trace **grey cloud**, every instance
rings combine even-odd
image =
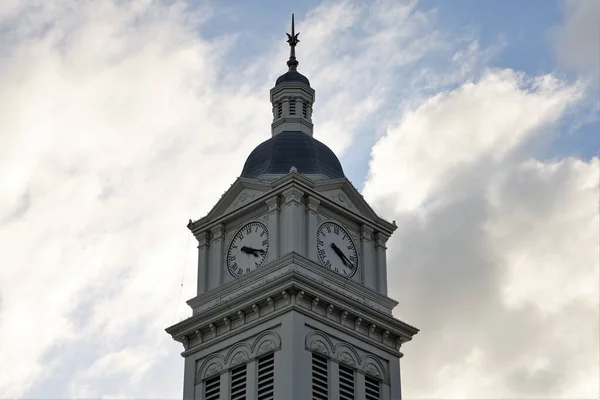
[[[580,171],[577,160],[568,160],[546,172],[538,168],[512,167],[506,166],[491,174],[478,174],[478,165],[469,165],[470,173],[451,176],[436,197],[449,200],[419,210],[396,215],[399,228],[389,245],[389,276],[391,296],[400,302],[396,315],[422,329],[413,342],[406,344],[403,373],[407,397],[430,397],[442,392],[431,389],[448,383],[435,376],[445,368],[468,368],[466,360],[470,352],[476,349],[482,354],[476,367],[482,375],[493,381],[479,386],[465,381],[466,388],[460,397],[479,398],[532,398],[577,396],[575,375],[594,368],[599,350],[597,307],[576,299],[550,313],[539,307],[534,298],[528,303],[510,306],[506,302],[503,291],[510,282],[509,261],[504,255],[525,240],[538,241],[543,239],[528,237],[528,227],[536,227],[530,234],[538,236],[544,232],[559,241],[571,241],[570,235],[582,229],[591,229],[568,212],[574,207],[589,207],[588,199],[595,196],[581,182],[580,173],[594,174],[592,165],[587,165],[586,172]],[[523,225],[512,226],[518,230],[509,232],[514,238],[510,246],[500,246],[488,228],[490,221],[498,219],[523,218]],[[565,277],[593,266],[593,258],[581,263],[576,262],[560,266]],[[499,210],[489,199],[489,192],[496,182],[501,182],[502,206]],[[555,282],[556,296],[561,296],[561,282]],[[587,199],[578,204],[579,197]]]
[[[592,77],[597,83],[600,76],[600,2],[592,0],[568,1],[564,0],[563,5],[565,14],[563,24],[554,28],[549,34],[553,40],[559,61],[568,67]]]

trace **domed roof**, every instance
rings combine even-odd
[[[307,78],[296,70],[289,70],[289,71],[279,77],[276,81],[276,85],[286,82],[299,82],[304,83],[309,86],[310,86],[310,82],[309,82],[308,78]]]
[[[344,172],[336,155],[324,144],[303,132],[295,131],[284,131],[258,145],[251,153],[245,163],[241,176],[247,178],[256,178],[263,174],[288,174],[293,165],[299,174],[320,174],[332,179],[344,177]]]

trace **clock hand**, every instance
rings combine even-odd
[[[332,243],[331,246],[336,254],[339,256],[345,266],[352,268],[352,266],[350,262],[343,252],[339,248],[335,243]]]
[[[250,247],[244,246],[240,249],[240,250],[248,254],[251,254],[257,257],[259,256],[258,253],[262,254],[266,253],[266,251],[262,249],[255,249]]]

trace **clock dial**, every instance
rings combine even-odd
[[[337,224],[332,222],[325,222],[317,229],[317,250],[319,258],[322,264],[333,271],[350,278],[355,274],[358,268],[358,253],[351,237],[346,230]]]
[[[265,260],[269,249],[269,233],[266,225],[260,222],[250,222],[242,227],[235,235],[228,249],[226,265],[229,272],[235,279],[261,266]]]

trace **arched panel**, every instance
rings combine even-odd
[[[281,339],[277,333],[272,331],[265,331],[258,336],[255,340],[250,353],[254,356],[258,356],[266,353],[275,349],[280,348],[281,344]]]
[[[197,380],[202,380],[219,373],[224,369],[225,364],[222,355],[218,353],[216,353],[207,357],[205,361],[201,365],[198,370],[197,376]]]
[[[251,348],[249,344],[245,342],[241,342],[234,345],[229,351],[225,359],[225,365],[229,368],[247,362],[251,357],[252,352]]]
[[[335,356],[337,360],[341,362],[355,367],[359,367],[360,363],[360,357],[354,347],[350,343],[340,342],[335,347]]]
[[[388,378],[386,369],[381,361],[377,358],[369,354],[367,354],[362,357],[361,362],[361,369],[367,374],[371,375],[387,382]]]
[[[309,349],[313,350],[326,355],[333,356],[335,353],[333,344],[329,338],[324,332],[318,331],[311,331],[307,336],[305,340],[305,346]]]

